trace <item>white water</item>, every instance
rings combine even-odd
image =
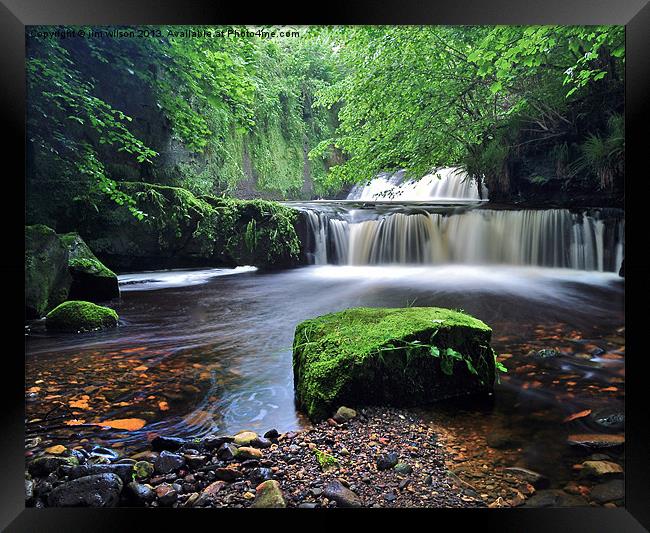
[[[430,175],[417,182],[403,182],[403,174],[381,175],[365,186],[358,186],[349,193],[348,200],[380,201],[370,209],[349,209],[335,202],[316,207],[313,203],[305,208],[310,237],[308,245],[313,264],[364,265],[415,264],[499,264],[564,268],[579,270],[617,272],[622,262],[624,250],[624,218],[621,210],[597,209],[574,212],[564,209],[524,209],[518,210],[470,209],[479,196],[476,184],[454,169],[442,169],[443,180]],[[443,209],[435,205],[438,200],[441,206],[449,199],[464,199],[465,206]],[[382,212],[384,202],[394,202]],[[423,208],[423,201],[430,204]]]
[[[118,280],[121,291],[133,291],[154,290],[175,287],[180,287],[205,283],[215,277],[232,275],[255,271],[258,268],[250,266],[239,266],[234,268],[194,269],[196,270],[181,269],[161,271],[148,271],[129,274],[122,274],[118,276]]]
[[[457,168],[441,168],[417,180],[406,180],[404,171],[399,171],[393,174],[381,174],[366,185],[356,185],[349,193],[347,199],[352,200],[377,201],[397,201],[402,202],[436,200],[476,200],[487,199],[487,190],[483,185],[480,195],[477,183]]]

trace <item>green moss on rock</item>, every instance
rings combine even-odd
[[[293,346],[294,383],[297,403],[313,420],[329,416],[336,405],[387,405],[404,406],[424,404],[456,396],[491,391],[495,377],[494,352],[490,346],[491,328],[479,320],[462,312],[432,307],[406,308],[354,308],[304,321],[297,326]]]
[[[66,246],[53,229],[43,225],[35,225],[25,227],[25,313],[27,319],[39,318],[66,299],[68,295],[71,279],[68,269],[68,260],[69,254]]]
[[[97,302],[108,300],[119,296],[119,286],[116,274],[105,266],[94,254],[81,237],[76,233],[69,233],[61,236],[62,240],[68,248],[69,254],[68,268],[72,279],[69,297],[73,299]]]
[[[88,331],[118,326],[118,314],[113,310],[90,302],[73,300],[62,303],[46,315],[46,328],[51,330],[77,332],[80,331]]]

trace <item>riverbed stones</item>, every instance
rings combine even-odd
[[[119,476],[113,473],[105,473],[82,477],[65,483],[53,489],[49,494],[47,500],[50,507],[113,507],[117,505],[123,487],[123,483]]]
[[[155,460],[154,465],[155,471],[162,474],[167,474],[176,470],[177,470],[185,465],[185,458],[181,455],[164,450],[161,452],[159,457]]]
[[[324,488],[323,495],[327,498],[336,502],[341,507],[361,507],[362,503],[358,496],[354,492],[347,488],[338,480],[335,480],[328,483]]]
[[[131,481],[132,481],[133,470],[133,466],[129,464],[90,464],[86,465],[71,466],[66,472],[70,480],[93,475],[111,473],[119,476],[125,485]]]
[[[238,459],[260,459],[263,457],[263,453],[258,449],[250,447],[240,447],[236,449],[235,457]]]
[[[152,449],[155,451],[162,451],[164,450],[174,452],[178,450],[186,443],[185,439],[174,437],[160,436],[156,436],[151,442]]]
[[[238,433],[234,437],[234,444],[238,446],[252,446],[252,444],[258,437],[257,433],[250,431],[243,431]]]
[[[237,447],[235,445],[228,442],[224,442],[219,448],[217,452],[217,457],[224,461],[229,461],[234,459],[238,451]]]
[[[421,405],[452,397],[476,393],[485,393],[492,390],[495,376],[494,354],[490,348],[491,330],[486,324],[465,313],[434,307],[412,307],[408,308],[354,308],[304,321],[297,326],[294,338],[293,351],[294,384],[298,406],[313,420],[326,419],[335,405],[381,404],[386,405]]]
[[[150,485],[140,483],[133,481],[128,483],[124,491],[127,499],[131,504],[138,506],[144,506],[148,503],[152,502],[156,497],[156,493]]]
[[[409,465],[405,463],[398,463],[394,466],[394,470],[398,473],[402,475],[409,475],[413,472],[413,468]]]
[[[260,508],[283,508],[287,506],[286,502],[278,481],[274,480],[268,480],[256,486],[255,499],[251,507]]]
[[[242,472],[236,468],[230,467],[224,468],[215,468],[214,472],[217,479],[225,481],[230,482],[242,477]]]
[[[518,467],[508,467],[503,470],[532,485],[536,489],[546,489],[549,485],[549,479],[544,475],[529,469]]]
[[[62,466],[73,466],[78,464],[78,460],[73,457],[49,456],[41,456],[31,461],[28,466],[28,471],[32,476],[39,477],[44,477],[55,471]]]
[[[622,503],[625,495],[625,489],[624,480],[620,479],[614,479],[593,487],[590,494],[590,498],[596,502],[602,504],[609,502]]]
[[[616,448],[624,445],[625,441],[624,435],[612,434],[575,434],[568,437],[567,441],[570,445],[593,449],[599,449]]]
[[[353,409],[344,406],[340,406],[333,417],[334,420],[338,423],[342,423],[352,419],[357,416],[357,412]]]
[[[154,472],[154,465],[147,461],[138,461],[133,465],[133,470],[137,479],[146,479],[152,476]]]
[[[623,469],[619,464],[609,461],[604,461],[586,461],[582,463],[582,468],[580,471],[580,478],[607,478],[622,477],[623,473]]]
[[[177,501],[178,497],[178,493],[173,486],[167,483],[162,483],[155,488],[155,492],[160,505],[166,507],[171,506]]]

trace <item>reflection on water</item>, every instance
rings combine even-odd
[[[307,422],[294,410],[291,351],[294,328],[303,319],[353,306],[439,306],[464,309],[494,327],[493,344],[510,371],[497,387],[494,404],[486,413],[452,407],[468,426],[496,424],[528,441],[529,462],[557,462],[558,454],[566,453],[565,434],[602,430],[593,426],[594,415],[564,424],[564,417],[583,410],[622,409],[624,390],[624,338],[623,281],[616,274],[543,268],[445,265],[414,267],[311,267],[272,273],[238,269],[235,276],[207,271],[176,271],[172,274],[146,273],[121,278],[123,294],[114,306],[122,319],[119,329],[75,335],[45,333],[41,323],[33,323],[27,341],[26,374],[28,438],[40,437],[38,446],[80,439],[137,449],[158,433],[197,436],[210,432],[230,433],[245,428],[264,430],[275,427],[282,431],[303,427]],[[133,431],[103,427],[104,421],[139,419],[145,426]],[[558,350],[558,357],[536,358],[527,353],[546,348]],[[450,408],[440,405],[431,411],[441,413]]]

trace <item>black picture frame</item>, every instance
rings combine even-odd
[[[5,300],[2,387],[7,397],[0,410],[0,457],[2,461],[0,489],[0,528],[10,531],[113,531],[143,529],[197,527],[193,520],[201,515],[214,527],[226,527],[226,518],[243,521],[250,528],[255,520],[270,527],[292,527],[286,524],[296,518],[314,522],[310,513],[317,512],[319,522],[349,520],[356,511],[360,518],[385,520],[388,514],[415,514],[424,526],[441,527],[440,519],[451,519],[455,529],[475,526],[503,531],[627,531],[643,531],[650,526],[650,434],[645,403],[647,374],[643,371],[644,347],[650,268],[644,257],[648,241],[644,227],[644,201],[648,196],[647,159],[650,89],[650,0],[453,0],[430,2],[419,0],[342,2],[337,0],[311,6],[315,13],[304,11],[308,4],[281,7],[273,3],[251,6],[233,2],[198,0],[2,0],[0,7],[0,49],[2,53],[2,113],[4,158],[3,203],[4,250],[0,264],[9,301]],[[270,516],[268,510],[112,509],[26,509],[24,505],[24,359],[18,356],[25,339],[20,339],[23,290],[19,281],[25,268],[19,260],[22,256],[24,215],[25,81],[24,63],[25,25],[41,24],[169,24],[516,24],[617,24],[626,25],[626,165],[625,196],[627,244],[626,249],[626,335],[627,339],[626,378],[626,508],[473,509],[353,510],[340,509],[325,511],[285,510],[283,516]],[[16,164],[12,171],[6,171],[9,162]]]

